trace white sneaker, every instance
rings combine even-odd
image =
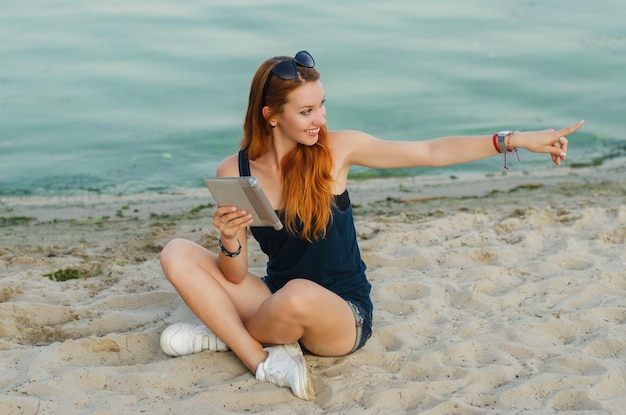
[[[176,323],[166,328],[161,335],[160,340],[160,345],[163,352],[169,356],[174,357],[197,353],[205,350],[209,350],[215,352],[229,351],[228,346],[208,328],[201,324],[196,325],[189,323]]]
[[[256,379],[270,382],[282,387],[290,387],[293,393],[298,397],[305,400],[310,400],[314,399],[315,395],[312,382],[309,376],[305,360],[301,348],[297,342],[291,344],[274,346],[263,348],[269,354],[265,361],[260,363],[256,370]]]

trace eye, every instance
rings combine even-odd
[[[300,112],[302,113],[299,114],[304,115],[309,115],[311,113],[311,109],[307,109]]]
[[[324,98],[321,102],[321,106],[324,106],[326,102],[326,98]]]

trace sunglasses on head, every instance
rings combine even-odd
[[[297,74],[297,65],[308,68],[314,68],[315,62],[313,58],[309,52],[305,50],[298,52],[292,60],[282,61],[275,65],[272,69],[264,84],[262,92],[263,101],[265,97],[269,83],[273,75],[275,75],[284,80],[290,80],[295,78]]]

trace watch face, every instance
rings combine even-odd
[[[504,131],[497,133],[497,137],[498,145],[500,153],[506,153],[507,151],[506,142],[505,144],[506,138],[510,132]]]

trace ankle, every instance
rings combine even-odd
[[[269,382],[281,387],[289,387],[296,396],[302,399],[309,400],[314,398],[315,394],[302,352],[297,342],[289,345],[279,345],[266,348],[267,354],[267,358],[262,362],[257,365],[255,376],[257,380]]]

